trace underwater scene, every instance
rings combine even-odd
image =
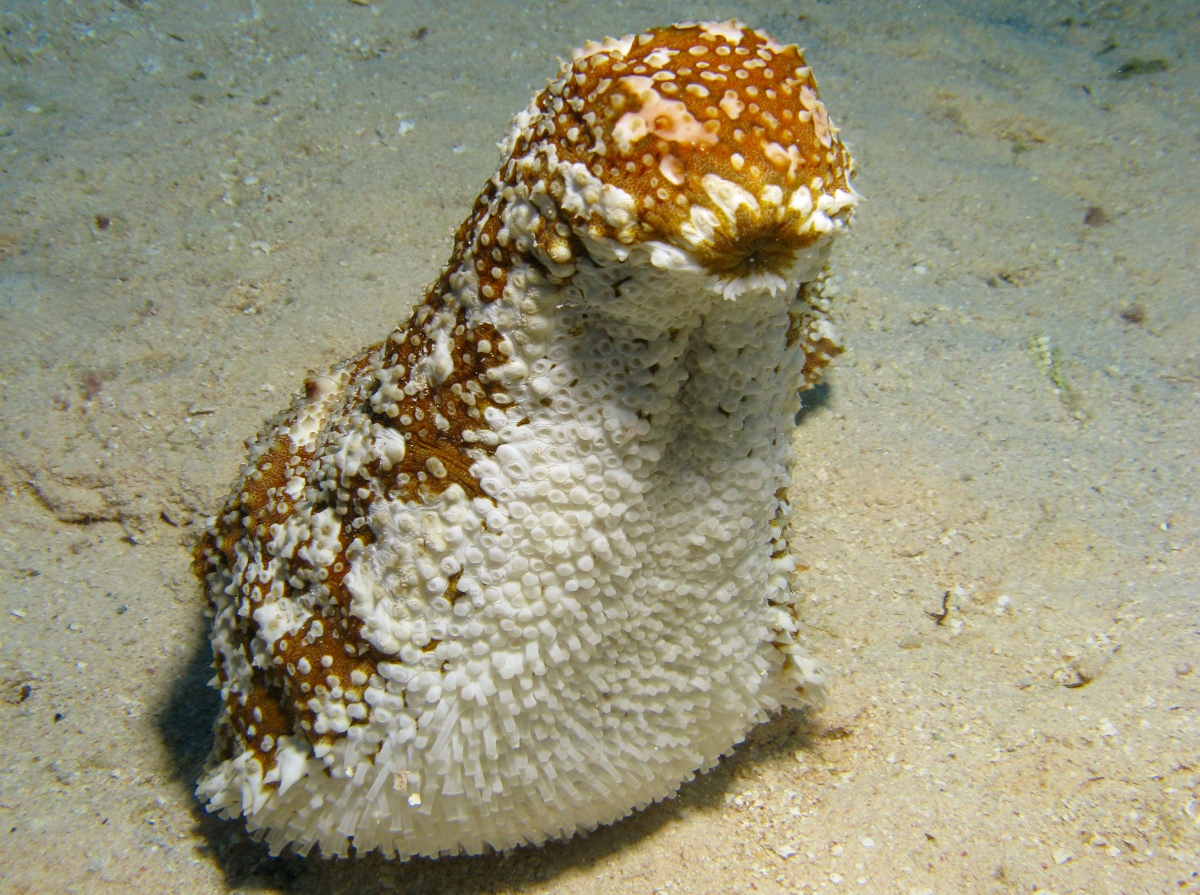
[[[1192,0],[665,2],[322,0],[11,0],[0,12],[0,326],[0,506],[0,893],[727,894],[1200,893],[1200,10]]]

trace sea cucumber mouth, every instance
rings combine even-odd
[[[790,221],[777,221],[749,229],[740,228],[736,237],[722,230],[715,231],[711,244],[697,250],[698,261],[711,273],[726,281],[774,276],[785,278],[794,263],[794,256],[799,246],[794,231],[794,223]]]

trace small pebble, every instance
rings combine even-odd
[[[787,844],[776,847],[775,852],[782,858],[786,859],[794,856],[797,852],[797,850],[791,846]]]
[[[1083,219],[1085,225],[1092,227],[1100,227],[1110,222],[1109,217],[1103,208],[1094,205],[1086,208]]]
[[[873,839],[869,837],[865,837],[861,839],[861,843],[864,848],[870,849],[874,847],[875,843]]]
[[[1072,860],[1073,854],[1066,850],[1061,848],[1053,851],[1052,854],[1055,864],[1062,865]]]
[[[1135,302],[1124,307],[1119,313],[1120,316],[1125,322],[1133,324],[1141,324],[1145,321],[1147,314],[1145,306],[1139,303]]]
[[[1181,677],[1190,674],[1193,670],[1191,665],[1186,662],[1178,662],[1175,667],[1175,673]]]

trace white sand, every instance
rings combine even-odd
[[[1196,499],[1200,381],[1200,76],[1195,2],[1106,2],[643,4],[556,2],[449,4],[319,2],[25,2],[0,12],[0,390],[0,889],[6,892],[801,893],[1200,892],[1200,518]],[[303,375],[385,335],[448,255],[450,236],[497,160],[493,144],[564,53],[583,40],[669,21],[730,13],[807,47],[825,99],[860,162],[863,204],[854,236],[836,250],[844,289],[835,313],[849,348],[797,434],[794,540],[808,566],[796,583],[809,598],[809,644],[837,672],[827,709],[779,718],[679,797],[585,838],[509,855],[408,864],[272,859],[235,824],[206,818],[191,794],[215,712],[200,592],[188,566],[199,519],[214,509],[243,458],[242,442],[299,387]],[[1112,75],[1134,57],[1151,64],[1123,79]],[[929,617],[950,591],[943,624]]]

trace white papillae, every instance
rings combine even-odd
[[[631,245],[577,231],[583,249],[569,276],[552,278],[532,265],[512,268],[502,298],[484,303],[470,255],[452,277],[447,306],[464,308],[503,335],[507,362],[495,372],[511,402],[486,410],[486,446],[473,449],[470,471],[484,495],[471,497],[456,483],[426,500],[376,500],[366,521],[370,534],[346,548],[351,611],[371,647],[392,659],[353,683],[362,701],[315,695],[316,733],[341,735],[314,748],[301,736],[280,737],[270,772],[248,751],[209,765],[197,791],[212,811],[238,816],[277,853],[285,847],[336,855],[375,850],[400,859],[511,848],[588,830],[666,797],[726,754],[773,711],[820,699],[824,675],[796,641],[797,613],[788,576],[796,568],[784,540],[794,424],[806,360],[803,343],[788,332],[820,296],[818,278],[856,197],[814,197],[806,185],[785,196],[776,186],[758,198],[719,178],[705,184],[726,216],[764,204],[802,209],[814,242],[797,252],[790,266],[733,278],[711,275],[686,247],[650,241]],[[235,625],[235,581],[250,559],[211,584],[214,650],[226,671],[225,693],[250,692],[251,663],[269,663],[269,643],[243,651]],[[618,229],[637,216],[633,197],[599,181],[581,165],[562,165],[563,208],[582,220],[593,212]],[[330,451],[342,473],[404,460],[404,442],[347,412]],[[272,556],[328,563],[337,551],[338,521],[329,511],[307,515],[300,504],[269,545]],[[315,607],[268,597],[256,638],[294,636]],[[312,410],[292,427],[298,445],[340,414],[341,368],[334,368]],[[435,385],[453,373],[455,356],[438,346],[407,381]],[[710,241],[716,222],[697,214],[684,236],[696,248]],[[517,235],[533,211],[514,202],[504,223]],[[836,340],[826,320],[818,320],[821,338]],[[446,475],[431,458],[430,475]]]

